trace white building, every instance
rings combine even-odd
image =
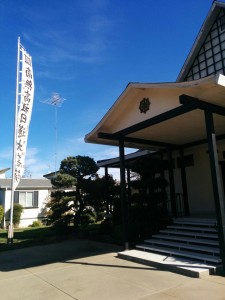
[[[14,197],[14,203],[20,203],[23,207],[23,212],[21,216],[21,220],[19,226],[20,227],[26,227],[30,225],[37,220],[43,221],[45,217],[44,214],[46,204],[49,199],[52,187],[50,180],[46,179],[35,179],[31,178],[27,179],[26,178],[22,178],[15,192]],[[3,226],[6,227],[9,221],[9,217],[8,212],[10,208],[11,196],[11,179],[0,178],[0,203],[4,208],[5,216],[3,222]]]

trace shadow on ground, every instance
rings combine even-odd
[[[65,262],[74,259],[110,253],[114,252],[118,252],[122,250],[121,246],[104,243],[96,242],[87,240],[72,238],[74,239],[67,240],[57,243],[20,249],[2,252],[0,254],[0,271],[5,272],[27,268],[58,262]]]

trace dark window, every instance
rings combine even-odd
[[[183,160],[185,168],[186,167],[194,166],[194,159],[193,155],[186,155],[188,156],[184,156]],[[180,168],[181,166],[181,159],[179,156],[177,159],[177,167]]]
[[[15,191],[14,196],[14,202],[17,203],[21,204],[24,208],[38,207],[38,191]]]

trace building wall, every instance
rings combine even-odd
[[[215,208],[211,175],[210,164],[209,157],[207,149],[207,145],[203,145],[185,151],[184,155],[192,154],[194,158],[194,165],[186,167],[186,173],[187,183],[190,214],[192,216],[215,216]],[[174,171],[175,185],[175,193],[183,193],[182,189],[180,169],[177,165],[177,160],[178,154],[174,154],[175,167]],[[225,150],[225,142],[218,144],[218,155],[219,161],[224,161],[223,154]]]
[[[47,190],[39,190],[39,195],[38,208],[24,208],[21,217],[21,221],[19,225],[19,227],[27,227],[33,223],[33,221],[39,220],[43,220],[44,215],[44,211],[45,205],[49,198],[49,191]],[[5,192],[5,213],[10,209],[11,193],[11,192],[12,191],[8,190],[6,191]],[[7,226],[8,225],[8,221],[6,221],[5,223],[4,221],[4,226]]]

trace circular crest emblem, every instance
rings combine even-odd
[[[150,104],[151,104],[149,100],[149,98],[144,98],[140,101],[139,108],[140,112],[142,113],[146,113],[150,108]]]

